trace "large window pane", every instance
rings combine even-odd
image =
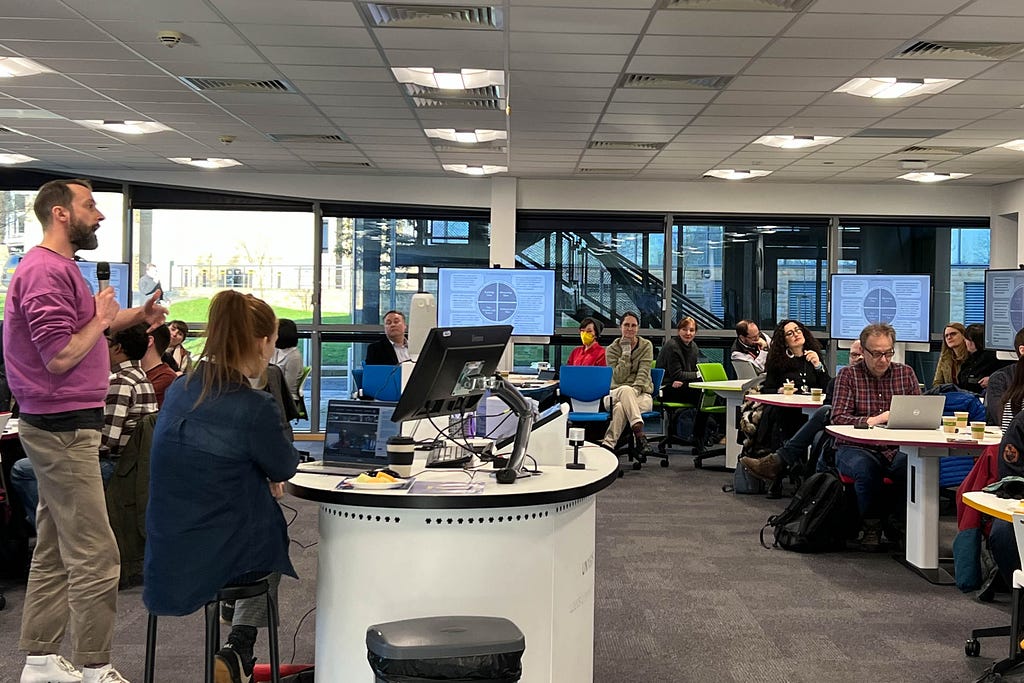
[[[554,269],[556,280],[555,327],[575,327],[582,318],[590,316],[599,320],[608,328],[617,326],[620,316],[629,310],[638,313],[644,328],[661,328],[664,285],[664,259],[665,241],[661,221],[649,221],[650,230],[640,221],[623,221],[617,224],[616,219],[572,220],[561,221],[554,218],[527,223],[516,233],[517,264],[528,267]]]
[[[188,323],[206,323],[210,298],[218,291],[229,288],[253,294],[267,301],[279,317],[306,323],[312,322],[312,303],[314,227],[312,213],[255,211],[146,209],[134,211],[133,259],[136,273],[150,272],[161,284],[170,307],[170,319],[181,319]],[[135,301],[141,301],[143,293],[136,286]]]

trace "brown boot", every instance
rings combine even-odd
[[[740,463],[756,478],[766,481],[774,481],[781,473],[784,465],[774,452],[762,458],[758,459],[747,457],[740,458]]]

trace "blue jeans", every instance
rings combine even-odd
[[[802,427],[776,451],[776,455],[788,468],[800,463],[807,457],[809,449],[813,442],[815,436],[828,425],[831,412],[831,406],[822,406],[813,413]]]
[[[28,523],[34,528],[36,524],[36,510],[39,502],[38,485],[36,475],[30,460],[26,457],[19,460],[12,466],[10,477],[10,485],[17,494],[22,503]],[[99,458],[99,466],[104,488],[111,478],[116,467],[116,461],[105,458]]]
[[[853,479],[859,512],[863,520],[878,520],[883,518],[886,512],[880,500],[880,494],[884,476],[892,479],[898,495],[903,496],[906,489],[907,455],[899,451],[890,464],[880,453],[857,446],[841,445],[836,453],[837,467],[840,473]]]
[[[1012,577],[1015,570],[1021,568],[1019,555],[1015,537],[1015,533],[1011,522],[995,519],[992,524],[991,530],[988,539],[988,546],[991,553],[1001,575],[1005,581],[1007,586],[1013,586]]]

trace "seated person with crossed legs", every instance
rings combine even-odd
[[[814,412],[802,427],[776,451],[762,458],[742,457],[739,462],[755,477],[767,481],[773,481],[785,472],[802,462],[807,455],[816,435],[827,427],[830,422],[832,395],[834,391],[836,379],[832,378],[825,392],[825,404]],[[861,342],[857,339],[850,347],[850,366],[858,365],[863,359]]]
[[[638,452],[645,453],[650,449],[643,431],[644,424],[642,413],[651,410],[653,404],[651,370],[653,358],[653,346],[651,342],[638,336],[639,318],[634,312],[626,312],[621,319],[621,337],[607,347],[606,352],[607,364],[613,368],[611,388],[612,413],[610,424],[600,445],[613,451],[627,423],[633,431]]]
[[[888,423],[890,406],[893,395],[920,395],[918,378],[909,366],[892,362],[896,340],[895,330],[889,324],[877,323],[866,326],[859,335],[864,355],[863,363],[843,369],[836,377],[831,418],[832,424],[873,426]],[[906,489],[906,455],[895,446],[866,446],[837,439],[837,468],[840,473],[853,479],[862,526],[861,548],[868,551],[880,550],[884,508],[881,498],[883,478],[888,477],[894,481],[893,491],[904,493]]]

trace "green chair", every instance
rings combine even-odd
[[[311,372],[311,366],[304,366],[303,370],[298,383],[298,398],[296,406],[299,414],[298,420],[304,421],[308,420],[308,415],[305,403],[303,387]]]
[[[729,379],[724,367],[721,363],[698,363],[697,368],[702,380],[706,382],[726,381]],[[717,394],[713,391],[705,389],[702,394],[699,408],[700,412],[713,415],[725,415],[726,406],[717,404]],[[725,447],[714,447],[705,451],[698,447],[693,458],[694,468],[701,468],[703,460],[721,455]],[[696,439],[704,439],[703,435],[694,435]],[[726,438],[731,438],[727,433]]]

